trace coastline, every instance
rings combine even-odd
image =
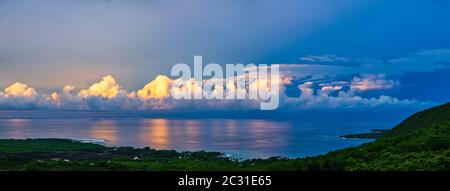
[[[369,131],[371,132],[363,133],[348,134],[340,136],[341,138],[352,139],[376,139],[383,136],[384,135],[388,132],[389,132],[389,129],[373,129]]]

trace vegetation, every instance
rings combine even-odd
[[[372,142],[355,147],[331,152],[325,155],[296,159],[289,159],[277,157],[240,161],[228,158],[217,152],[179,152],[168,150],[156,150],[148,148],[139,149],[128,147],[107,147],[99,145],[59,139],[9,140],[0,140],[0,170],[316,170],[347,170],[352,171],[371,170],[450,170],[450,103],[420,112],[410,117]]]
[[[382,136],[387,132],[390,130],[386,130],[384,129],[382,130],[371,130],[371,132],[367,133],[349,134],[340,136],[343,138],[355,138],[362,139],[360,138],[369,139],[374,139],[378,138]]]

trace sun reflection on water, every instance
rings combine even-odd
[[[170,138],[169,135],[168,120],[164,119],[145,119],[141,121],[141,125],[140,130],[138,137],[140,142],[155,149],[169,149]]]
[[[118,143],[118,139],[117,126],[113,120],[101,120],[97,122],[92,123],[89,133],[90,138],[101,139],[107,140],[110,144],[115,145]]]

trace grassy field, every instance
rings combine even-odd
[[[220,152],[178,152],[170,150],[156,150],[148,148],[114,147],[109,147],[88,143],[81,143],[76,141],[57,139],[0,140],[0,170],[145,170],[244,170],[284,170],[319,171],[323,170],[350,171],[423,170],[450,170],[450,103],[420,112],[410,117],[374,141],[355,147],[331,152],[324,155],[295,159],[289,159],[277,157],[266,159],[260,159],[240,161],[225,157]]]

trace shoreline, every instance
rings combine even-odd
[[[165,152],[166,151],[173,151],[179,153],[194,153],[198,152],[209,153],[220,153],[223,157],[228,158],[231,160],[241,161],[256,160],[266,160],[272,158],[285,159],[290,160],[294,160],[325,155],[331,152],[354,147],[358,146],[365,143],[362,143],[357,145],[334,149],[326,151],[316,154],[300,156],[293,156],[273,155],[262,157],[253,157],[249,156],[247,157],[240,155],[222,151],[212,150],[188,150],[166,149],[157,149],[147,146],[143,147],[139,147],[126,145],[109,145],[105,144],[110,140],[105,139],[87,138],[62,138],[42,137],[37,138],[0,138],[0,141],[28,141],[55,140],[68,141],[85,144],[92,144],[108,148],[121,148],[144,149],[148,149]],[[0,152],[1,155],[1,149]]]
[[[200,152],[205,153],[219,153],[224,158],[228,158],[231,160],[241,161],[254,160],[265,160],[271,158],[275,158],[292,160],[304,158],[308,157],[312,157],[328,153],[334,151],[334,150],[329,151],[325,153],[314,155],[299,157],[277,156],[277,155],[265,157],[257,157],[253,158],[249,157],[240,157],[231,153],[224,152],[220,151],[200,150],[187,150],[165,149],[156,149],[149,147],[145,147],[123,146],[110,146],[103,143],[109,141],[105,139],[85,138],[52,138],[48,137],[46,138],[10,138],[12,139],[4,138],[0,139],[0,143],[2,141],[43,141],[50,140],[69,141],[74,143],[87,144],[91,144],[111,149],[122,148],[129,148],[138,150],[143,149],[147,149],[164,152],[168,151],[172,152],[183,153],[196,153]],[[0,149],[0,154],[2,153]]]
[[[342,138],[349,139],[376,139],[385,135],[391,129],[373,129],[369,131],[371,132],[363,133],[361,133],[349,134],[339,136]]]

